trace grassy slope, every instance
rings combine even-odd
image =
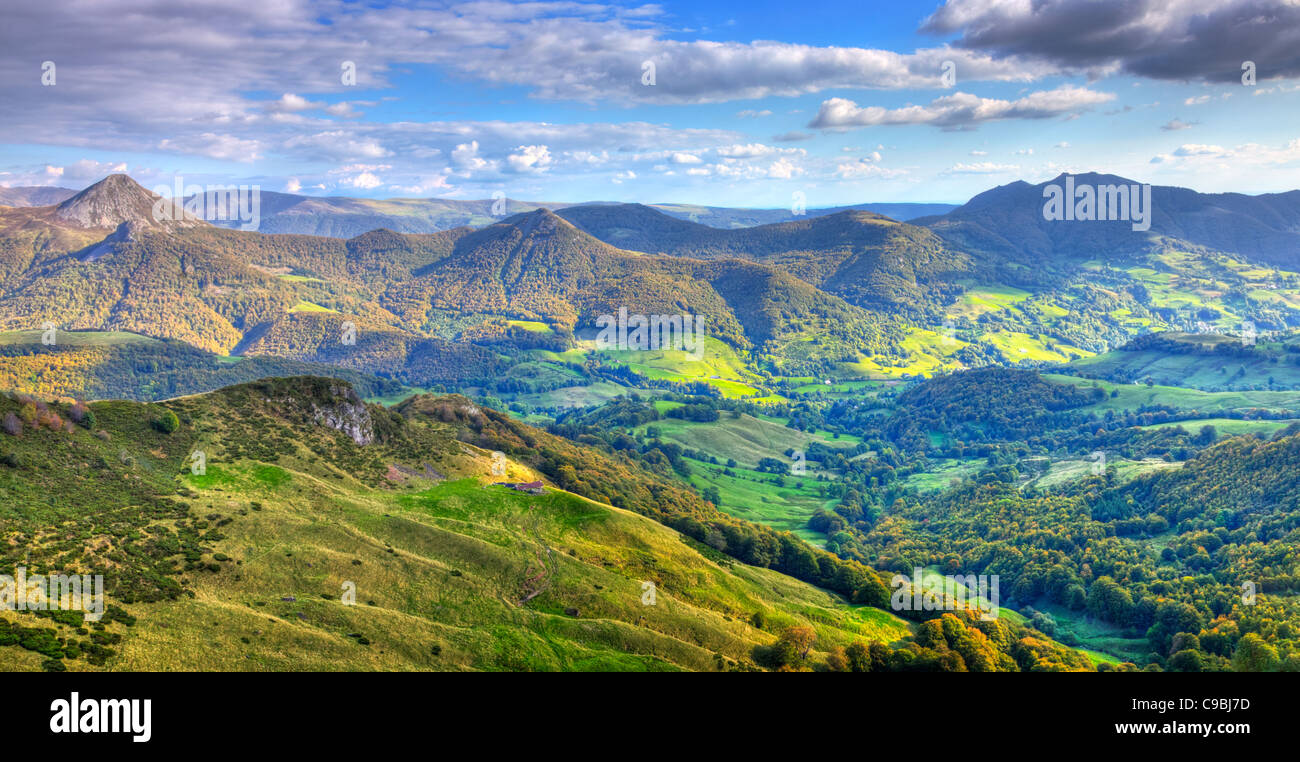
[[[124,606],[138,621],[132,627],[112,626],[125,637],[105,668],[133,670],[553,669],[624,670],[709,669],[748,663],[754,646],[771,643],[786,624],[810,624],[819,633],[819,648],[862,640],[895,641],[911,632],[908,624],[880,610],[848,605],[835,596],[777,573],[741,565],[644,517],[556,490],[535,498],[490,486],[491,454],[456,440],[454,428],[428,424],[421,455],[355,446],[340,433],[301,420],[261,384],[223,392],[167,403],[182,417],[182,428],[168,437],[146,424],[159,408],[117,401],[92,406],[111,442],[79,429],[71,433],[32,430],[0,440],[27,464],[0,477],[7,499],[0,515],[10,531],[24,521],[47,522],[30,510],[48,483],[70,483],[79,461],[107,454],[103,484],[137,484],[162,495],[180,490],[192,521],[212,514],[233,519],[204,547],[203,566],[178,575],[194,596]],[[75,510],[93,521],[95,513],[131,504],[133,492],[88,485],[86,491],[48,510]],[[400,476],[375,482],[361,475],[377,466],[393,465],[421,472],[426,463],[448,480]],[[0,669],[35,669],[41,660],[30,651],[0,647]],[[188,452],[197,447],[210,454],[206,474],[197,477],[186,470]],[[519,602],[544,566],[550,588],[524,606]],[[657,582],[657,605],[641,604],[641,581]],[[356,583],[356,606],[339,601],[345,581]],[[513,465],[506,478],[531,479],[537,474]],[[84,659],[64,661],[72,670],[92,668]],[[33,626],[31,614],[0,615]],[[751,625],[754,614],[763,613],[764,630]],[[136,454],[129,464],[115,457],[119,451]],[[52,450],[70,449],[48,466]],[[73,637],[70,627],[59,625],[60,636]]]
[[[858,439],[846,436],[837,440],[828,435],[812,434],[788,428],[778,419],[741,414],[737,419],[725,413],[717,422],[706,423],[664,418],[637,428],[635,433],[642,437],[648,427],[657,428],[661,439],[718,459],[718,465],[691,459],[692,476],[688,481],[697,488],[716,487],[722,500],[718,507],[736,517],[795,533],[808,542],[821,546],[826,538],[806,528],[807,521],[816,510],[827,505],[818,490],[817,462],[808,462],[806,476],[785,475],[785,487],[775,483],[776,475],[753,470],[763,458],[787,459],[786,450],[806,450],[811,443],[818,442],[834,447],[852,448]],[[730,458],[738,463],[725,474],[725,465]],[[673,403],[660,403],[661,411]]]
[[[847,436],[836,440],[829,436],[816,435],[789,428],[774,419],[743,414],[733,419],[729,413],[724,413],[716,422],[705,423],[669,418],[664,418],[647,425],[658,429],[660,439],[679,444],[686,448],[696,449],[725,463],[729,458],[746,467],[756,467],[762,458],[785,458],[788,449],[803,450],[816,441],[831,447],[852,447],[857,441]],[[641,426],[636,432],[643,435],[647,426]]]
[[[1043,378],[1052,382],[1087,387],[1096,384],[1108,393],[1106,398],[1083,409],[1097,412],[1135,410],[1144,405],[1167,405],[1175,408],[1213,413],[1255,409],[1278,411],[1300,410],[1300,391],[1263,391],[1209,392],[1172,386],[1133,384],[1119,384],[1054,374],[1044,374]],[[1108,394],[1116,389],[1120,393],[1114,398]]]
[[[1116,351],[1074,361],[1071,365],[1087,375],[1118,380],[1143,380],[1150,378],[1158,385],[1170,385],[1205,390],[1300,389],[1300,365],[1296,364],[1296,354],[1283,351],[1282,344],[1275,342],[1260,342],[1244,356],[1194,353],[1177,353],[1153,349],[1130,351]],[[1209,347],[1225,343],[1235,347],[1241,343],[1239,337],[1214,334],[1169,334],[1179,341]]]

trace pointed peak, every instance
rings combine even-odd
[[[572,224],[549,209],[543,206],[533,210],[514,215],[503,220],[499,224],[512,226],[519,229],[526,235],[537,233],[549,234],[562,230],[577,230]]]
[[[59,220],[79,227],[94,228],[115,228],[127,222],[142,228],[166,227],[187,227],[205,224],[202,220],[180,210],[176,201],[165,199],[147,190],[126,174],[112,174],[57,205],[55,215]],[[165,213],[155,214],[155,206],[165,207]]]

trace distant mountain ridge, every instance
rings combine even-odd
[[[1051,222],[1042,218],[1042,185],[1016,183],[991,190],[945,216],[906,223],[861,209],[724,231],[638,204],[585,204],[552,210],[542,206],[499,219],[483,208],[485,224],[423,234],[377,228],[348,238],[232,230],[191,218],[160,226],[152,217],[158,198],[125,176],[112,176],[54,206],[0,208],[0,329],[31,330],[51,321],[61,329],[131,332],[180,341],[217,354],[266,355],[341,366],[421,385],[492,381],[543,349],[553,383],[594,377],[584,339],[604,314],[691,315],[703,318],[714,350],[730,370],[701,366],[672,377],[722,381],[743,370],[755,391],[770,377],[889,377],[1001,363],[1052,364],[1108,350],[1147,330],[1193,329],[1199,320],[1227,331],[1249,319],[1265,332],[1300,325],[1300,272],[1258,268],[1256,256],[1228,252],[1230,263],[1211,244],[1264,252],[1276,262],[1289,263],[1294,194],[1205,196],[1181,189],[1153,189],[1152,228],[1135,232],[1128,222]],[[299,197],[265,194],[261,216],[300,202]],[[1112,175],[1079,175],[1076,183],[1128,183]],[[359,334],[355,345],[339,341],[352,328]],[[1220,220],[1216,230],[1197,215]],[[602,354],[602,363],[628,360]]]
[[[60,203],[75,195],[78,191],[66,188],[51,186],[19,186],[17,187],[0,187],[0,206],[24,207],[33,206],[46,206]]]
[[[236,231],[189,220],[169,226],[151,225],[148,215],[157,198],[124,176],[112,176],[55,207],[8,210],[14,228],[0,224],[0,328],[31,329],[49,321],[64,329],[130,331],[160,338],[178,339],[210,352],[275,356],[307,362],[322,362],[425,384],[497,378],[506,368],[498,354],[474,343],[508,332],[510,320],[542,324],[564,337],[626,307],[633,314],[702,316],[709,336],[738,351],[776,352],[787,360],[820,362],[884,348],[889,323],[770,265],[733,258],[698,259],[640,254],[601,242],[545,208],[522,213],[481,228],[463,227],[432,234],[412,235],[379,229],[348,239]],[[69,243],[50,249],[55,234],[67,236]],[[356,332],[355,344],[340,340],[348,329]]]
[[[557,213],[595,237],[622,248],[702,259],[737,258],[768,264],[861,307],[895,310],[907,308],[932,297],[930,286],[940,287],[943,280],[971,274],[972,261],[928,230],[867,211],[849,211],[748,228],[721,230],[669,217],[658,210],[645,205],[629,204],[615,206],[593,205],[564,208]]]
[[[334,196],[319,197],[268,191],[261,191],[261,232],[315,235],[350,238],[380,227],[402,233],[434,233],[462,226],[484,227],[507,217],[541,208],[553,210],[589,206],[619,206],[618,202],[598,201],[575,203],[518,200],[509,198],[474,200],[431,198],[407,198],[373,199]],[[778,209],[735,208],[672,203],[647,204],[670,217],[721,229],[739,228],[828,215],[848,211],[869,211],[902,220],[944,213],[957,207],[951,204],[875,203],[808,209],[796,215],[790,208]],[[238,227],[234,221],[214,221],[221,227]]]
[[[1032,185],[1021,180],[985,191],[946,215],[914,219],[914,223],[928,228],[953,245],[981,258],[1004,259],[1031,266],[1059,259],[1090,259],[1100,252],[1127,254],[1146,252],[1168,239],[1277,265],[1300,265],[1300,190],[1254,196],[1236,193],[1204,194],[1188,189],[1169,186],[1151,186],[1151,223],[1149,231],[1135,231],[1128,221],[1053,221],[1043,217],[1044,188],[1051,184],[1064,185],[1067,175],[1063,174],[1051,180]],[[1085,173],[1073,175],[1075,185],[1142,185],[1132,180],[1109,174]]]

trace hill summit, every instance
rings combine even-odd
[[[165,199],[147,190],[126,174],[112,174],[56,206],[55,217],[62,222],[85,228],[115,228],[125,223],[146,227],[190,227],[207,224],[200,219],[174,206],[169,212],[155,215],[155,205],[177,205],[175,201]]]

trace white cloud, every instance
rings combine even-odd
[[[1218,155],[1224,153],[1224,149],[1216,145],[1190,144],[1184,144],[1174,151],[1174,155],[1181,156]]]
[[[297,135],[288,139],[282,144],[283,148],[298,151],[310,158],[329,161],[347,161],[383,158],[393,154],[377,140],[361,137],[353,132],[339,129],[310,134]]]
[[[849,180],[862,179],[870,177],[889,178],[897,177],[906,174],[906,170],[894,170],[881,167],[865,157],[852,161],[838,163],[834,175],[841,179]]]
[[[104,162],[88,159],[84,159],[62,166],[46,164],[28,168],[16,167],[11,171],[0,173],[4,178],[0,185],[6,187],[37,186],[59,186],[79,189],[112,174],[128,172],[128,164],[124,162]]]
[[[515,152],[507,156],[507,165],[511,171],[518,173],[537,173],[544,172],[551,164],[552,160],[547,145],[524,145],[517,148]]]
[[[961,163],[960,162],[947,169],[944,174],[997,174],[1017,171],[1021,168],[1017,165],[1000,164],[991,162]]]
[[[960,92],[940,97],[925,106],[908,106],[892,110],[876,106],[862,107],[848,99],[834,98],[824,101],[809,127],[827,129],[865,127],[883,125],[928,124],[950,129],[967,128],[986,122],[1009,119],[1040,119],[1077,114],[1094,106],[1114,99],[1114,95],[1066,84],[1051,91],[1038,91],[1014,101],[985,98]]]
[[[327,105],[322,102],[314,102],[292,93],[285,93],[279,100],[267,104],[265,109],[270,112],[291,113],[319,109]]]
[[[467,143],[458,144],[451,153],[451,161],[453,165],[467,175],[473,172],[491,168],[491,163],[479,156],[479,144],[476,139]]]
[[[770,166],[768,172],[769,177],[777,179],[789,179],[793,177],[797,174],[801,174],[803,171],[787,158],[782,158],[773,162]]]
[[[1268,145],[1256,143],[1246,143],[1230,148],[1209,144],[1183,144],[1170,153],[1158,154],[1149,161],[1154,164],[1169,163],[1188,163],[1192,166],[1204,168],[1208,162],[1210,166],[1223,165],[1236,169],[1248,167],[1270,169],[1279,168],[1289,176],[1294,172],[1292,168],[1300,164],[1300,138],[1278,145]]]
[[[157,145],[158,150],[177,153],[202,156],[215,159],[242,162],[253,162],[261,158],[261,143],[256,139],[241,139],[231,135],[219,135],[211,133],[202,133],[191,137],[161,140]]]
[[[343,180],[344,184],[359,189],[366,190],[378,187],[384,183],[376,176],[370,172],[363,172],[353,177]]]

